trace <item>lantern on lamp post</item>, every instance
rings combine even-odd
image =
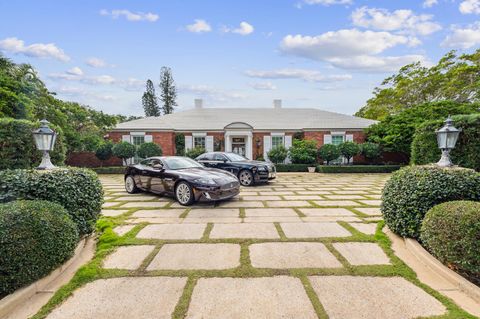
[[[436,131],[438,147],[441,149],[442,153],[441,159],[437,163],[438,166],[443,167],[448,167],[453,166],[453,163],[451,162],[449,152],[454,148],[461,130],[458,129],[453,126],[453,122],[449,115],[443,127]]]
[[[55,143],[57,135],[52,129],[50,129],[48,125],[49,123],[46,119],[40,121],[41,127],[33,131],[33,135],[34,139],[37,149],[43,152],[42,160],[40,165],[36,168],[42,170],[51,169],[55,168],[50,159],[49,152],[53,150]]]

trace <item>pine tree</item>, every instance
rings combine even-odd
[[[159,106],[157,101],[158,99],[156,95],[154,85],[153,83],[149,78],[146,83],[146,90],[143,94],[142,98],[142,102],[144,110],[146,116],[160,116],[161,114]]]
[[[160,74],[160,82],[159,86],[161,91],[160,98],[163,103],[162,109],[164,114],[171,114],[174,110],[174,106],[177,106],[176,99],[177,93],[174,81],[172,75],[171,69],[167,67],[162,67]]]

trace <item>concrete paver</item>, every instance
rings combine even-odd
[[[136,238],[153,239],[168,239],[173,240],[180,239],[200,239],[203,235],[203,233],[206,227],[206,224],[155,224],[153,225],[147,225],[137,234]]]
[[[139,268],[145,258],[154,250],[155,246],[151,245],[135,245],[133,246],[122,246],[117,248],[114,252],[107,256],[103,264],[103,268],[112,269],[121,269],[134,270]]]
[[[273,223],[244,223],[242,224],[215,224],[210,234],[210,238],[214,239],[223,238],[279,238],[279,235]]]
[[[375,243],[345,242],[347,243],[333,243],[334,248],[343,256],[345,257],[350,264],[355,265],[373,265],[390,264],[390,260],[383,250]]]
[[[351,236],[351,233],[337,223],[330,222],[320,223],[316,223],[312,222],[310,223],[281,223],[280,225],[283,230],[285,234],[288,238],[310,238],[333,237],[346,237]]]

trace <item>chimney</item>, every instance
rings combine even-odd
[[[280,99],[274,99],[273,101],[273,105],[274,109],[278,109],[282,108],[282,100]]]
[[[195,109],[199,109],[203,108],[203,99],[195,99],[194,101]]]

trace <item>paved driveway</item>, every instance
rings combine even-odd
[[[113,230],[124,240],[103,259],[102,266],[105,270],[101,277],[81,287],[49,314],[48,318],[315,318],[406,318],[425,317],[443,314],[447,310],[442,303],[404,277],[410,271],[392,254],[385,236],[376,226],[381,219],[379,208],[381,189],[388,178],[387,174],[314,174],[284,173],[270,184],[242,189],[239,198],[216,204],[198,204],[190,208],[182,207],[170,199],[144,194],[129,195],[124,191],[122,176],[101,176],[106,194],[103,215],[117,225]]]

